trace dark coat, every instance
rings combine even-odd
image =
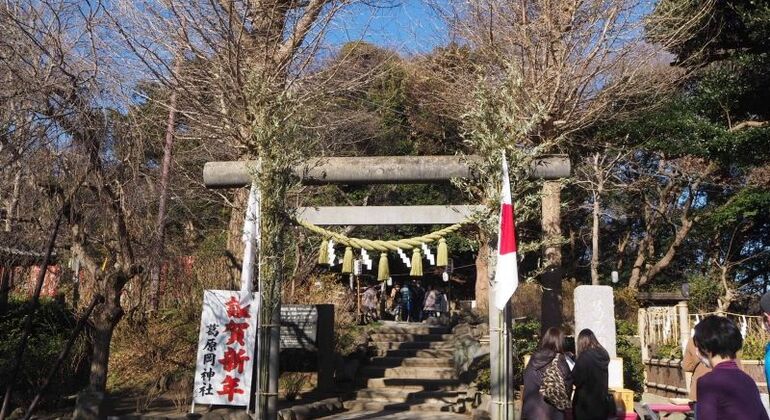
[[[535,352],[531,357],[525,369],[523,376],[524,390],[522,412],[522,420],[564,420],[564,412],[547,403],[540,392],[545,371],[556,355],[553,351],[541,349]],[[567,394],[570,395],[572,388],[572,376],[564,355],[560,353],[558,364],[564,378]]]
[[[575,420],[606,420],[608,416],[608,392],[608,367],[610,359],[608,353],[602,349],[588,349],[579,354],[572,372],[575,389],[573,401],[573,412]]]

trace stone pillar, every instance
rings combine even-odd
[[[649,349],[646,340],[647,318],[647,310],[641,307],[638,311],[638,329],[637,333],[640,339],[641,355],[643,366],[643,375],[644,379],[643,384],[643,389],[646,393],[647,385],[648,373]]]
[[[549,266],[556,267],[560,266],[562,262],[561,241],[561,230],[560,223],[561,221],[560,208],[561,201],[560,196],[562,185],[560,180],[553,181],[544,181],[541,200],[542,212],[542,218],[541,223],[546,242],[545,257]]]
[[[563,271],[561,267],[562,261],[561,242],[562,238],[561,234],[560,195],[562,186],[560,180],[544,181],[541,199],[542,213],[541,221],[545,244],[544,257],[546,268],[539,278],[543,289],[541,301],[541,328],[543,332],[552,327],[562,327],[562,284]]]
[[[641,349],[642,361],[645,362],[649,359],[649,349],[646,340],[645,334],[647,326],[647,318],[646,316],[647,310],[641,307],[638,311],[638,335],[640,339]]]
[[[680,345],[682,349],[682,354],[684,355],[688,341],[689,341],[690,335],[689,308],[686,301],[681,301],[676,305],[677,311],[679,324],[680,336]]]

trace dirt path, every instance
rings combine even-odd
[[[423,419],[442,420],[466,420],[471,417],[461,414],[450,413],[420,412],[416,412],[404,411],[400,412],[384,411],[351,411],[323,417],[324,420],[357,420],[374,419],[401,420]]]

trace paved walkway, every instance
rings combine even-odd
[[[468,415],[452,413],[423,412],[401,411],[403,412],[380,411],[350,411],[329,416],[322,418],[325,420],[355,420],[376,419],[399,420],[425,419],[440,420],[467,420],[470,418]]]
[[[649,393],[644,393],[642,396],[642,403],[671,403],[670,398],[657,395]],[[686,418],[684,414],[676,413],[671,413],[665,420],[683,420]],[[736,418],[731,420],[737,420]]]

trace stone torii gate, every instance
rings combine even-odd
[[[294,168],[294,173],[306,185],[343,184],[395,184],[447,182],[453,178],[471,178],[475,176],[472,170],[473,164],[481,161],[480,156],[390,156],[368,157],[329,157],[313,158]],[[482,207],[469,205],[455,206],[430,206],[308,207],[296,209],[301,218],[317,225],[382,225],[405,224],[454,224],[462,221]],[[236,188],[252,185],[244,226],[246,246],[244,252],[241,290],[252,291],[253,266],[258,242],[259,217],[258,212],[259,191],[253,183],[252,175],[258,168],[258,161],[206,162],[203,172],[204,184],[209,188]],[[513,393],[511,355],[512,339],[510,302],[505,311],[499,311],[489,304],[491,384],[491,420],[513,420]],[[534,160],[530,169],[530,177],[548,180],[568,177],[570,173],[570,161],[565,155],[551,155]],[[277,356],[280,349],[271,347],[270,355],[276,359],[271,366],[271,381],[266,392],[272,395],[277,395]],[[494,288],[489,286],[489,303],[494,301]],[[493,276],[494,262],[490,262],[488,282]],[[266,384],[257,385],[257,393]],[[270,341],[278,346],[278,339]]]

